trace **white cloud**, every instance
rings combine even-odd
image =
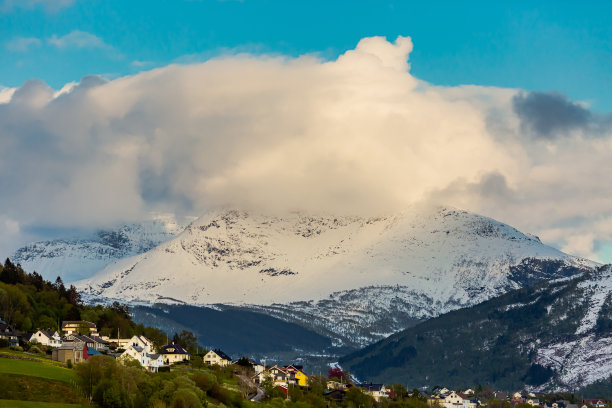
[[[49,44],[61,49],[75,48],[80,49],[89,48],[112,49],[112,46],[107,44],[99,37],[90,33],[78,30],[74,30],[64,36],[58,37],[56,34],[46,40]]]
[[[6,43],[6,47],[9,51],[20,52],[25,52],[32,48],[39,47],[42,43],[40,39],[31,37],[16,37]]]
[[[72,6],[75,2],[75,0],[2,0],[0,3],[0,12],[7,12],[11,11],[15,8],[19,8],[32,9],[38,7],[42,7],[48,12],[54,13],[60,10],[60,9]]]
[[[14,88],[8,88],[0,86],[0,104],[7,103],[11,100],[12,96],[16,89]]]
[[[612,238],[612,222],[598,224],[598,217],[607,213],[612,220],[612,189],[603,177],[612,171],[610,134],[588,137],[589,126],[562,138],[531,138],[521,135],[521,122],[512,105],[518,90],[471,86],[444,88],[425,83],[409,74],[408,56],[413,47],[409,38],[400,38],[392,44],[381,38],[368,38],[334,61],[322,61],[310,56],[292,58],[239,55],[217,58],[201,64],[170,66],[107,82],[95,77],[86,78],[79,84],[56,94],[41,82],[31,81],[17,90],[9,103],[0,105],[0,175],[0,212],[21,225],[85,227],[138,218],[152,210],[198,213],[216,205],[229,204],[273,209],[300,208],[351,213],[392,211],[418,201],[432,200],[490,215],[564,246],[569,252],[594,253],[588,242]]]

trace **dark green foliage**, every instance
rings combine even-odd
[[[422,323],[340,359],[340,364],[352,370],[356,375],[369,381],[391,381],[417,387],[444,384],[449,387],[458,387],[468,384],[489,384],[499,389],[521,389],[525,384],[540,385],[555,376],[554,370],[536,364],[532,346],[536,338],[544,344],[561,339],[572,342],[579,323],[588,305],[582,301],[578,282],[589,278],[589,273],[571,280],[558,282],[543,282],[530,287],[513,291],[475,306],[454,311]],[[609,317],[601,317],[597,328],[606,334],[611,327],[606,319],[612,318],[611,312]]]
[[[135,320],[147,325],[155,325],[160,327],[167,321],[166,327],[186,327],[193,331],[201,344],[222,344],[224,352],[231,354],[244,353],[259,353],[285,351],[292,351],[296,348],[304,350],[314,350],[318,352],[331,346],[330,339],[296,324],[283,321],[265,314],[223,306],[224,310],[217,310],[209,308],[184,305],[164,305],[163,308],[153,307],[136,306],[132,310]]]
[[[583,388],[577,391],[576,395],[581,398],[601,398],[609,400],[612,400],[612,376],[606,379],[598,381]]]
[[[347,391],[346,396],[346,401],[350,406],[355,407],[369,407],[374,405],[374,401],[372,397],[363,393],[360,389],[356,387],[352,387]]]
[[[186,330],[182,330],[180,334],[175,333],[172,340],[174,344],[181,345],[184,349],[193,354],[197,353],[198,349],[197,337],[190,331]]]
[[[247,367],[251,367],[251,363],[250,363],[249,359],[243,356],[244,357],[239,358],[235,364],[239,366]]]
[[[103,408],[128,408],[132,406],[130,399],[125,389],[114,379],[104,379],[96,385],[93,394],[93,401],[97,403],[97,405]]]
[[[608,294],[603,304],[596,322],[596,332],[599,334],[610,332],[612,329],[612,294]]]
[[[109,306],[83,306],[81,298],[75,287],[71,285],[67,290],[59,276],[53,283],[46,281],[37,272],[27,273],[18,265],[12,264],[8,258],[0,273],[0,316],[19,331],[50,330],[60,330],[59,323],[65,320],[87,320],[96,324],[100,333],[115,338],[120,334],[122,338],[142,334],[151,339],[156,347],[160,347],[166,343],[166,334],[157,329],[135,324],[131,319],[128,306],[115,302]],[[82,332],[90,330],[84,326]]]
[[[191,376],[196,386],[202,390],[203,392],[207,392],[212,389],[213,386],[216,382],[216,378],[215,376],[205,372],[198,372]]]
[[[525,383],[530,385],[537,386],[543,384],[550,379],[554,375],[554,371],[548,367],[545,367],[539,364],[532,364],[529,369],[525,375],[522,379]]]

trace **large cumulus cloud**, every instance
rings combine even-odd
[[[216,58],[202,64],[170,66],[110,81],[91,76],[56,93],[40,81],[31,80],[18,89],[1,91],[6,102],[0,105],[0,219],[15,230],[22,226],[94,227],[142,217],[151,210],[196,214],[219,205],[239,205],[271,210],[298,209],[352,213],[376,213],[393,211],[419,201],[441,202],[488,214],[532,232],[545,233],[568,250],[590,254],[584,239],[572,241],[556,233],[558,227],[571,234],[586,225],[584,221],[572,222],[578,214],[602,215],[611,208],[612,191],[600,179],[610,168],[608,157],[612,148],[606,130],[598,127],[598,138],[590,137],[590,126],[574,126],[570,136],[549,137],[556,128],[538,119],[538,101],[517,90],[469,86],[445,88],[425,83],[410,75],[408,57],[413,47],[409,38],[400,37],[392,43],[376,37],[363,39],[356,47],[333,61],[323,61],[311,56],[292,58],[241,55]],[[529,123],[540,132],[543,123],[545,137],[523,137]],[[597,233],[591,240],[610,238],[612,227]]]

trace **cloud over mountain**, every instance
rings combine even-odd
[[[570,137],[551,137],[560,128],[538,119],[540,99],[516,90],[473,86],[436,87],[410,75],[408,57],[413,45],[408,37],[400,37],[392,43],[378,37],[362,39],[356,48],[329,62],[308,55],[297,58],[244,55],[224,56],[195,65],[173,65],[110,81],[90,76],[58,93],[39,81],[29,81],[15,91],[1,91],[11,100],[0,104],[0,219],[18,226],[92,227],[137,218],[152,210],[198,214],[211,207],[226,204],[272,209],[301,208],[355,213],[393,210],[418,201],[433,200],[487,214],[567,246],[564,250],[592,256],[597,240],[612,239],[612,226],[598,229],[587,244],[572,246],[569,238],[611,216],[612,191],[601,178],[610,171],[610,128],[599,127],[595,138],[590,126],[577,126]],[[523,138],[526,125],[547,137]],[[587,107],[565,100],[570,110],[587,111]]]

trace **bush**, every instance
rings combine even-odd
[[[19,352],[23,352],[23,348],[20,346],[10,346],[10,350],[19,351]]]
[[[0,339],[0,348],[4,348],[9,347],[9,343],[8,339]]]
[[[130,407],[131,405],[129,397],[126,391],[116,380],[104,379],[94,388],[93,399],[100,407],[111,407],[113,408]]]
[[[208,395],[211,397],[228,406],[232,404],[232,396],[230,391],[216,383],[215,383],[208,392]]]
[[[68,359],[66,363],[67,368],[72,369],[73,367],[72,360],[70,359]]]
[[[200,400],[197,395],[193,392],[187,389],[178,389],[174,394],[172,408],[200,408],[203,406]]]
[[[199,372],[194,374],[192,378],[196,386],[202,390],[202,391],[207,392],[211,389],[216,382],[216,378],[211,374],[202,372]]]
[[[29,352],[35,354],[44,354],[44,353],[39,347],[34,345],[29,348]]]

